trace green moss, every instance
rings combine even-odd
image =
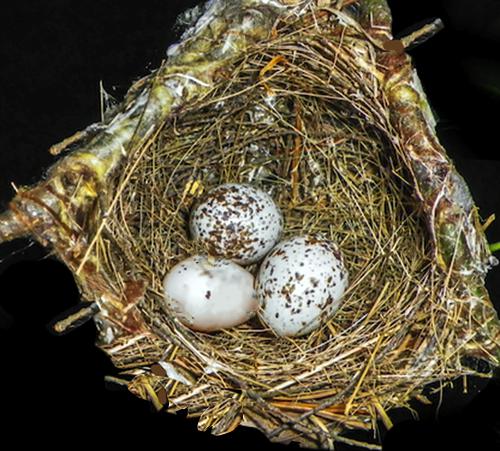
[[[453,266],[458,269],[466,264],[466,257],[467,257],[464,246],[464,238],[460,229],[455,224],[448,222],[440,224],[437,236],[437,242],[439,251],[442,258],[448,267],[453,263]]]
[[[366,22],[372,20],[374,24],[382,24],[390,26],[392,19],[391,12],[386,0],[366,0],[361,3],[361,12],[363,17]]]

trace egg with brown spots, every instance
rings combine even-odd
[[[233,327],[245,322],[254,315],[258,307],[254,289],[254,278],[252,274],[232,261],[219,258],[208,258],[204,256],[196,255],[182,261],[173,267],[166,276],[164,280],[164,294],[166,303],[172,315],[177,317],[181,322],[190,328],[199,331],[210,332]]]
[[[193,239],[198,240],[205,248],[209,254],[229,259],[244,265],[256,262],[263,258],[279,240],[283,227],[283,218],[280,210],[270,195],[255,187],[245,184],[231,184],[221,185],[211,190],[193,210],[190,219],[190,228]]]
[[[280,242],[267,256],[262,263],[257,276],[256,291],[260,306],[260,317],[278,336],[299,336],[309,333],[331,318],[340,305],[345,290],[348,284],[348,275],[339,249],[332,241],[316,236],[299,236]]]

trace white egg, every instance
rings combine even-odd
[[[283,217],[278,207],[272,198],[265,192],[250,185],[240,184],[225,184],[217,187],[209,192],[199,205],[193,210],[190,220],[190,226],[192,237],[202,243],[209,254],[227,258],[241,264],[250,264],[258,261],[266,255],[279,240],[283,227]]]
[[[167,304],[174,315],[178,317],[181,322],[192,329],[207,332],[233,327],[243,323],[253,316],[258,307],[254,289],[254,279],[253,275],[233,262],[218,258],[209,258],[202,256],[194,256],[184,260],[173,267],[164,279],[164,293]]]
[[[342,256],[337,246],[331,241],[315,236],[300,236],[281,242],[270,252],[261,265],[257,278],[256,291],[260,303],[262,320],[280,336],[298,336],[306,334],[319,327],[321,323],[329,319],[341,304],[341,300],[348,283],[348,275],[344,265]]]

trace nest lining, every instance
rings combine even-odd
[[[438,270],[429,247],[424,222],[412,196],[413,185],[390,124],[388,110],[376,75],[375,50],[362,30],[330,15],[307,16],[279,25],[276,39],[255,46],[219,76],[219,82],[211,92],[185,106],[157,131],[155,138],[138,148],[119,173],[116,184],[119,199],[106,224],[102,240],[112,244],[97,247],[101,263],[110,265],[116,281],[144,278],[150,282],[140,311],[158,340],[139,354],[151,354],[151,361],[168,354],[173,342],[184,350],[174,360],[192,384],[170,384],[169,399],[187,398],[170,406],[173,411],[186,408],[199,417],[211,403],[223,403],[228,389],[259,393],[259,399],[272,411],[276,406],[293,418],[335,399],[315,414],[331,425],[365,428],[385,409],[404,405],[430,381],[472,372],[461,366],[454,348],[457,342],[446,309],[446,299],[454,296],[454,287],[449,277]],[[191,331],[170,316],[163,305],[162,278],[176,262],[201,251],[188,235],[189,212],[202,193],[225,182],[253,183],[270,193],[283,211],[285,222],[284,238],[306,233],[318,233],[340,244],[349,273],[350,284],[340,311],[319,329],[301,338],[278,338],[256,318],[238,327],[210,334]],[[189,396],[206,383],[215,389]],[[123,357],[123,366],[133,366],[134,357]],[[259,265],[248,267],[254,274]]]

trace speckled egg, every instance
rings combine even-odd
[[[209,258],[198,255],[183,260],[172,268],[164,279],[164,291],[165,299],[170,310],[181,322],[190,328],[199,331],[210,332],[232,327],[242,324],[254,315],[258,307],[258,302],[255,295],[253,275],[240,266],[231,261],[219,258]]]
[[[279,240],[283,227],[283,218],[280,210],[272,198],[265,192],[250,185],[242,184],[223,184],[210,191],[202,201],[193,209],[190,220],[190,228],[192,237],[202,243],[209,254],[226,258],[241,264],[250,264],[258,261],[264,257]]]
[[[348,275],[339,248],[331,241],[320,237],[307,235],[296,237],[280,242],[268,255],[262,263],[257,276],[256,290],[260,305],[260,315],[264,322],[280,336],[298,336],[306,334],[319,327],[321,323],[328,320],[340,305],[343,294],[348,284]]]

